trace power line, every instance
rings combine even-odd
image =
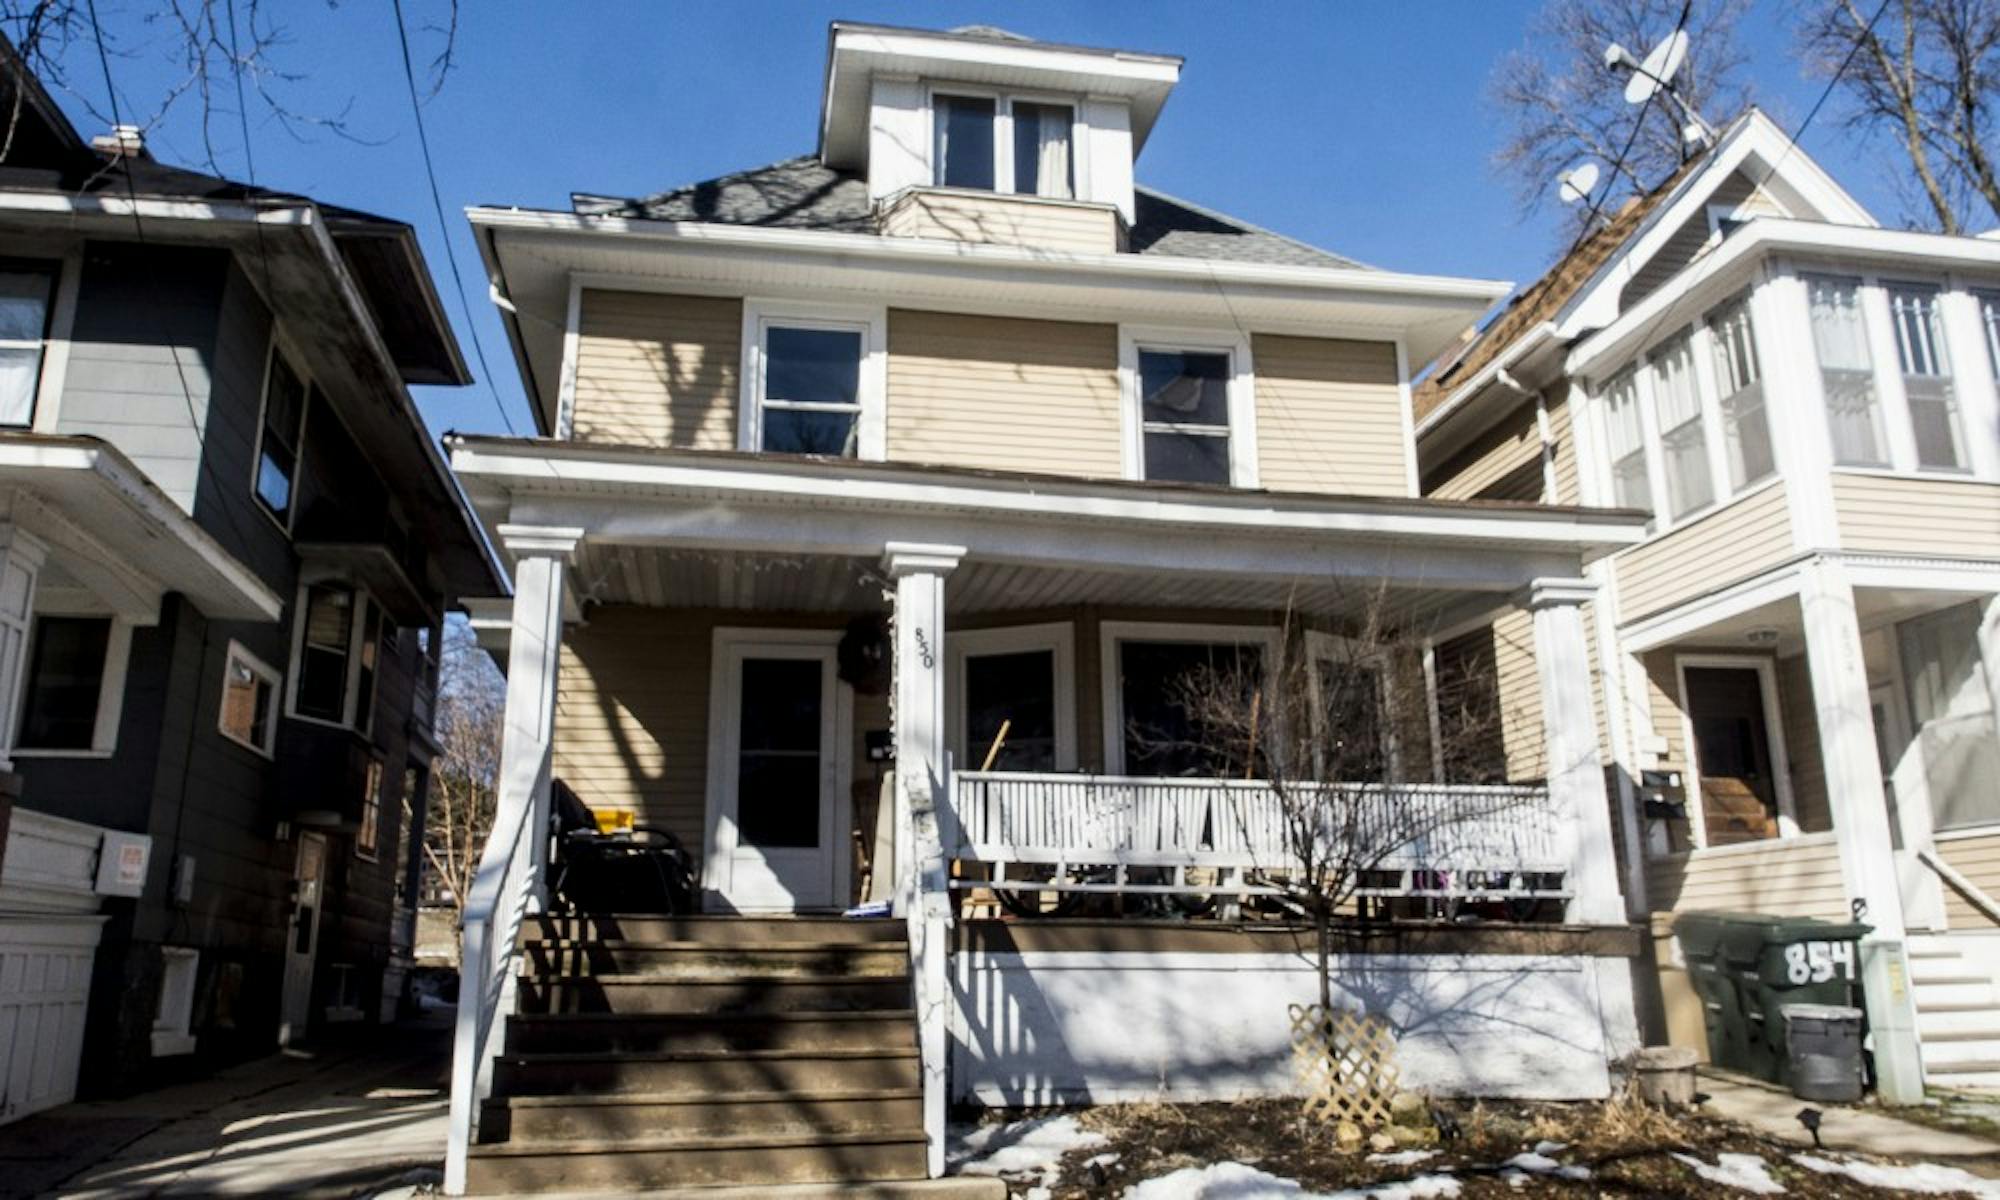
[[[404,70],[424,166],[453,283],[479,365],[495,407],[510,436],[520,437],[499,396],[468,301],[443,204],[423,119],[403,13],[400,0],[392,0]]]
[[[1873,29],[1887,10],[1893,0],[1884,0],[1873,16],[1857,34],[1848,52],[1805,117],[1793,132],[1785,148],[1767,169],[1757,185],[1759,189],[1768,182],[1797,146],[1798,142],[1824,105],[1867,40],[1873,37]]]
[[[1577,236],[1563,258],[1573,255],[1593,233],[1593,226],[1612,190],[1612,185],[1624,169],[1624,165],[1643,130],[1654,100],[1665,85],[1661,84],[1649,90],[1641,105],[1624,145],[1611,165],[1610,180],[1602,194],[1592,201],[1590,209],[1581,222]],[[1685,0],[1669,39],[1681,33],[1690,18],[1693,0]]]

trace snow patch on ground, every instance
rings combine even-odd
[[[1926,1163],[1895,1165],[1829,1159],[1809,1154],[1797,1153],[1791,1157],[1796,1164],[1818,1173],[1844,1175],[1869,1187],[1932,1195],[1966,1194],[2000,1200],[2000,1181],[1985,1179],[1958,1168]]]
[[[1439,1151],[1432,1149],[1412,1149],[1389,1153],[1368,1154],[1366,1161],[1377,1164],[1401,1167],[1410,1166],[1437,1156]]]
[[[1075,1116],[1066,1114],[1005,1123],[953,1127],[946,1151],[950,1171],[966,1174],[1003,1176],[1031,1185],[1029,1196],[1045,1198],[1059,1171],[1060,1160],[1068,1151],[1097,1148],[1108,1143],[1106,1136],[1084,1129]]]
[[[1538,1151],[1519,1153],[1501,1166],[1523,1174],[1551,1175],[1561,1178],[1576,1181],[1588,1180],[1593,1176],[1587,1167],[1564,1165]],[[1521,1186],[1514,1177],[1503,1175],[1512,1186]]]
[[[1461,1181],[1447,1175],[1427,1175],[1404,1181],[1379,1184],[1332,1193],[1306,1192],[1297,1182],[1272,1175],[1241,1163],[1225,1162],[1197,1168],[1186,1168],[1141,1183],[1125,1191],[1124,1200],[1448,1200],[1461,1194]]]
[[[1769,1175],[1765,1161],[1759,1155],[1740,1153],[1720,1153],[1716,1164],[1710,1164],[1696,1157],[1680,1153],[1673,1153],[1672,1158],[1693,1170],[1703,1179],[1753,1193],[1765,1195],[1782,1194],[1787,1190]]]

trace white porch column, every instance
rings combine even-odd
[[[505,711],[496,810],[503,813],[524,802],[531,806],[529,826],[534,831],[532,893],[539,902],[548,852],[549,777],[564,608],[566,566],[583,535],[582,529],[503,525],[497,528],[503,545],[516,559],[509,639]]]
[[[1586,579],[1545,578],[1532,582],[1527,601],[1533,620],[1536,661],[1542,696],[1549,794],[1557,811],[1570,814],[1573,833],[1569,883],[1575,894],[1568,918],[1577,923],[1624,924],[1626,917],[1620,892],[1605,773],[1599,756],[1589,668],[1588,637],[1582,606],[1594,597],[1598,584]]]
[[[26,671],[28,642],[38,578],[47,554],[47,544],[10,522],[0,522],[0,771],[13,772],[12,754],[21,716],[21,700]]]
[[[943,677],[944,581],[965,553],[965,547],[910,543],[889,543],[885,548],[883,565],[895,584],[892,721],[897,773],[895,841],[896,911],[902,913],[908,900],[908,886],[914,881],[910,798],[928,796],[935,811],[942,812],[947,750]]]
[[[1830,809],[1846,893],[1858,919],[1873,927],[1861,945],[1862,975],[1881,1098],[1889,1104],[1919,1104],[1923,1097],[1922,1067],[1904,946],[1905,926],[1890,824],[1875,743],[1871,701],[1852,586],[1839,562],[1818,557],[1799,568],[1800,596],[1813,701]]]

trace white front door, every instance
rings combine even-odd
[[[313,977],[325,875],[326,840],[320,833],[300,833],[294,888],[293,910],[287,936],[279,1041],[282,1046],[303,1037],[309,1023]]]
[[[787,911],[842,907],[848,901],[851,689],[837,678],[837,631],[718,630],[712,662],[708,834],[704,878],[707,906],[728,911]]]

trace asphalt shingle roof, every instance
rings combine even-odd
[[[858,173],[829,169],[813,156],[803,156],[639,198],[624,198],[578,193],[571,200],[578,214],[860,233],[877,232],[865,181]],[[1144,187],[1137,189],[1130,249],[1135,253],[1249,263],[1364,269],[1366,265]]]

